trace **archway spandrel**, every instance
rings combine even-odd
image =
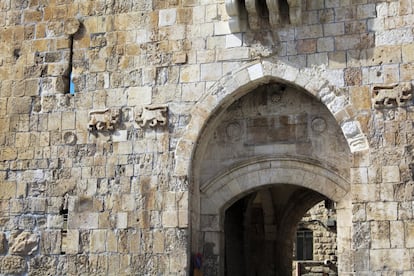
[[[345,133],[346,129],[342,127],[345,123],[352,121],[358,124],[353,118],[357,113],[347,99],[334,91],[334,86],[329,84],[329,80],[326,80],[321,72],[322,68],[313,68],[299,69],[285,62],[279,60],[274,62],[268,61],[256,61],[241,68],[236,71],[227,74],[209,88],[206,95],[195,105],[192,111],[192,117],[184,135],[182,139],[193,141],[192,146],[196,145],[203,129],[209,119],[218,115],[217,112],[225,109],[236,100],[264,83],[275,82],[283,83],[303,90],[314,96],[318,99],[326,106],[342,128],[347,140],[351,153],[367,150],[369,147],[367,140],[360,127],[358,127],[358,132],[351,136]],[[180,152],[177,149],[176,154],[177,160],[191,160],[192,155],[188,156],[188,151]],[[187,175],[190,172],[191,162],[179,166],[188,166]],[[194,154],[194,146],[191,153]]]

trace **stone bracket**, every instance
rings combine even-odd
[[[297,25],[301,24],[302,10],[302,0],[296,0],[244,0],[244,6],[240,0],[225,0],[225,5],[227,13],[230,17],[229,22],[229,27],[232,32],[240,32],[245,21],[246,17],[247,17],[250,29],[254,30],[258,30],[262,29],[263,14],[263,9],[267,9],[269,16],[269,23],[270,27],[275,28],[280,27],[283,22],[281,22],[281,18],[288,18],[288,24]],[[289,9],[287,16],[281,16],[281,11],[280,7],[283,5],[287,5]]]

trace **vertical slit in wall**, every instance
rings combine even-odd
[[[68,223],[68,209],[61,209],[60,214],[63,218],[63,224],[61,232],[61,254],[66,254],[67,245],[67,241]]]
[[[76,94],[75,93],[75,86],[72,79],[72,69],[73,51],[73,35],[70,35],[69,40],[70,45],[69,60],[68,68],[69,70],[68,75],[69,79],[69,93],[72,95]]]

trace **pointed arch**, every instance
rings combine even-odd
[[[190,175],[191,169],[191,161],[193,157],[195,146],[201,134],[209,119],[228,107],[236,100],[259,86],[273,81],[290,85],[307,92],[319,100],[327,107],[341,128],[351,152],[353,153],[367,150],[369,146],[365,135],[362,131],[359,122],[354,118],[355,110],[344,95],[337,93],[336,88],[326,77],[326,69],[321,67],[305,68],[298,68],[286,62],[279,60],[275,61],[261,60],[257,60],[246,65],[233,72],[228,73],[210,87],[207,92],[193,108],[191,112],[191,119],[182,138],[178,142],[175,154],[176,162],[174,174],[178,176]]]

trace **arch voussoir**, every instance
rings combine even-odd
[[[202,188],[202,196],[201,214],[214,214],[219,215],[220,210],[241,196],[261,187],[274,184],[289,184],[304,187],[320,193],[338,202],[349,190],[349,181],[328,168],[323,167],[308,160],[288,159],[278,159],[276,156],[275,159],[257,160],[253,163],[251,162],[239,165],[228,173],[225,173],[213,180]]]

